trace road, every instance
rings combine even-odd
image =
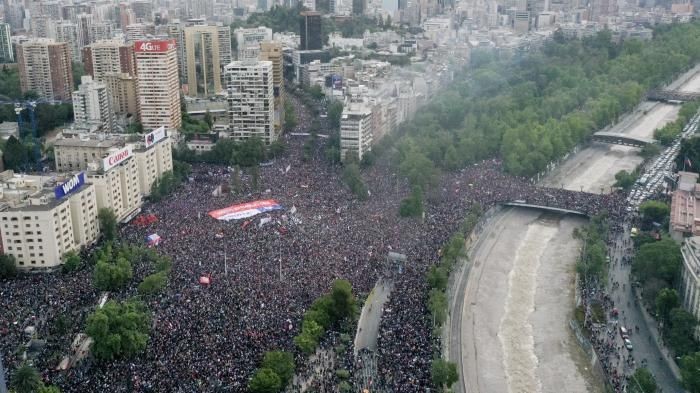
[[[574,307],[574,267],[580,245],[571,235],[574,228],[583,224],[584,220],[519,209],[507,209],[493,217],[471,249],[471,264],[457,279],[455,300],[451,306],[451,314],[449,359],[459,362],[463,378],[456,388],[462,392],[560,392],[565,385],[567,392],[601,391],[600,376],[591,365],[567,325]],[[594,144],[571,157],[545,179],[543,185],[593,192],[610,192],[615,173],[622,169],[632,170],[642,161],[636,148],[610,145]],[[627,293],[615,292],[614,296],[620,296],[620,309],[625,311],[626,324],[640,327],[639,337],[648,338],[635,340],[635,356],[648,361],[650,370],[655,375],[665,392],[676,392],[680,389],[667,364],[659,360],[661,353],[655,343],[649,341],[644,319],[634,305],[628,285]],[[650,137],[655,129],[675,119],[678,108],[664,103],[644,103],[607,131]],[[681,86],[677,83],[672,87],[685,90],[700,88],[700,74],[683,78]],[[629,268],[617,265],[610,275],[621,283],[628,282]]]
[[[365,348],[375,351],[377,346],[378,331],[384,305],[388,299],[390,293],[393,288],[393,283],[381,280],[376,283],[362,309],[358,324],[358,330],[355,337],[354,350],[356,356],[358,351]]]

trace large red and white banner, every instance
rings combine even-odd
[[[215,219],[227,221],[240,219],[254,216],[258,214],[270,211],[282,209],[282,206],[278,204],[276,200],[260,200],[241,204],[233,205],[222,209],[211,211],[208,214]]]

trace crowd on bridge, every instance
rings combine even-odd
[[[144,213],[158,218],[147,225],[127,224],[119,230],[123,242],[143,244],[146,236],[157,232],[162,238],[157,251],[173,258],[173,266],[165,293],[146,300],[152,315],[152,329],[146,352],[132,359],[99,364],[88,360],[65,372],[55,371],[57,358],[44,355],[37,363],[44,378],[60,386],[64,392],[82,392],[87,385],[99,391],[140,392],[243,391],[265,351],[279,349],[296,352],[292,338],[299,333],[303,313],[315,299],[328,291],[333,279],[349,279],[356,294],[367,294],[381,276],[392,276],[395,284],[380,325],[377,356],[378,380],[374,382],[394,392],[422,392],[431,386],[430,364],[437,343],[432,336],[432,322],[428,312],[425,271],[438,261],[439,250],[456,230],[470,208],[478,203],[484,210],[503,202],[522,200],[530,204],[550,206],[593,214],[606,210],[616,223],[623,213],[624,196],[602,195],[533,186],[528,180],[503,174],[499,160],[486,160],[456,172],[444,174],[426,197],[424,219],[399,218],[398,210],[401,199],[410,194],[410,186],[390,169],[387,159],[381,159],[363,175],[371,195],[367,201],[359,201],[342,185],[339,168],[325,163],[321,146],[310,161],[300,159],[305,138],[287,137],[288,153],[261,169],[257,189],[252,188],[251,176],[245,171],[238,185],[230,168],[203,164],[194,166],[190,180],[161,202],[144,206]],[[100,294],[90,285],[91,273],[87,268],[72,275],[49,275],[29,276],[6,282],[0,287],[3,315],[0,321],[0,350],[8,367],[13,370],[21,362],[15,354],[26,325],[38,326],[40,337],[51,333],[59,314],[68,318],[69,328],[49,344],[50,353],[66,353],[73,335],[85,327],[85,316],[94,309]],[[206,213],[234,204],[264,199],[275,199],[284,209],[237,221],[217,221]],[[408,260],[400,266],[386,262],[389,251],[405,254]],[[318,381],[336,378],[333,373],[322,367]],[[304,366],[304,358],[297,354],[297,361],[308,375],[319,368]],[[234,183],[231,193],[215,193],[221,186]],[[211,284],[203,287],[197,280],[204,275],[211,278]],[[136,282],[119,297],[135,293]]]

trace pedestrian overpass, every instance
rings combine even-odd
[[[700,98],[700,93],[692,92],[688,92],[677,90],[652,90],[647,93],[647,100],[653,101],[677,103],[691,101],[695,100]]]
[[[595,141],[610,144],[614,144],[626,146],[643,147],[647,145],[656,143],[657,142],[653,139],[633,136],[625,134],[606,132],[600,132],[593,133],[592,140]]]
[[[527,203],[527,201],[514,201],[502,203],[503,206],[517,207],[533,209],[544,211],[564,214],[568,214],[577,215],[585,217],[589,217],[589,214],[581,211],[566,209],[557,207]]]

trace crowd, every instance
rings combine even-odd
[[[323,163],[323,146],[319,146],[312,160],[300,159],[305,138],[287,137],[288,154],[261,168],[257,189],[252,189],[250,176],[245,173],[232,192],[213,196],[215,190],[232,183],[233,175],[230,168],[208,165],[195,165],[189,182],[159,203],[145,205],[144,212],[158,218],[147,226],[128,224],[119,230],[122,241],[143,244],[146,236],[157,232],[163,239],[157,250],[173,259],[173,267],[165,293],[147,300],[153,321],[147,351],[133,359],[99,364],[87,361],[66,372],[54,371],[58,358],[44,355],[38,363],[44,378],[60,386],[64,392],[83,392],[88,385],[101,392],[140,392],[243,391],[265,351],[277,349],[294,351],[293,337],[298,334],[304,311],[317,297],[328,291],[333,280],[341,278],[351,281],[355,293],[368,293],[381,275],[392,275],[396,283],[381,321],[377,355],[378,383],[395,392],[418,392],[430,387],[430,363],[437,343],[433,341],[431,323],[426,306],[427,289],[424,272],[438,260],[438,250],[458,228],[468,209],[476,203],[486,209],[499,203],[517,200],[591,213],[607,210],[614,218],[623,215],[624,198],[616,195],[600,195],[536,187],[527,181],[504,174],[498,160],[487,160],[455,173],[445,174],[431,192],[426,194],[425,219],[402,219],[397,215],[400,199],[410,194],[409,185],[392,172],[382,159],[364,175],[371,197],[361,203],[342,185],[338,168]],[[15,348],[23,342],[22,331],[27,325],[38,325],[40,335],[47,335],[60,314],[69,318],[70,328],[49,344],[49,353],[65,353],[74,334],[84,328],[86,315],[94,308],[100,295],[91,286],[91,272],[87,269],[72,275],[44,275],[25,277],[4,283],[0,288],[3,314],[0,320],[0,350],[10,370],[20,363]],[[276,199],[285,209],[242,220],[226,222],[213,219],[206,213],[229,205],[261,199]],[[385,260],[390,250],[407,255],[408,260],[400,269]],[[201,286],[197,280],[202,276],[211,276],[211,286]],[[336,378],[327,366],[320,369],[331,379]],[[308,373],[316,367],[304,367],[301,356],[296,359]],[[137,279],[126,292],[133,293]]]

